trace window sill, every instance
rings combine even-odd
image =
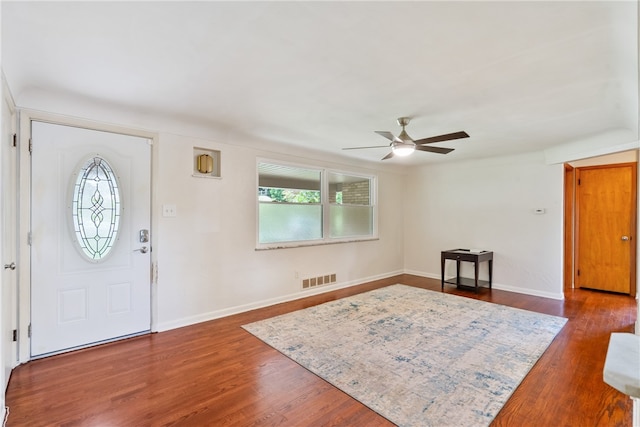
[[[278,249],[286,249],[306,247],[330,245],[348,243],[365,242],[379,240],[379,236],[371,236],[373,237],[359,238],[350,238],[340,239],[324,240],[304,242],[286,242],[270,244],[262,244],[256,247],[254,251],[264,251]]]

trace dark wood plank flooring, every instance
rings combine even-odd
[[[174,330],[135,338],[30,362],[15,368],[5,397],[9,409],[8,426],[383,426],[392,426],[390,422],[306,370],[240,328],[244,324],[395,283],[400,283],[440,291],[440,281],[408,275],[395,277]],[[483,289],[477,294],[447,286],[446,292],[543,313],[566,317],[570,320],[493,421],[493,426],[631,426],[631,399],[602,382],[602,374],[610,332],[633,332],[637,313],[634,299],[628,296],[582,290],[571,291],[560,301],[494,290]]]

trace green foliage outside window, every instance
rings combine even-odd
[[[267,196],[274,202],[299,203],[320,203],[320,192],[313,190],[298,190],[275,188],[260,188],[260,194],[263,194]]]

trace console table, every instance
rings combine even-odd
[[[492,283],[493,255],[493,251],[473,251],[469,249],[453,249],[441,252],[441,287],[444,291],[444,283],[454,284],[458,287],[474,287],[477,293],[479,284],[482,285],[487,284],[491,290]],[[475,279],[460,277],[460,262],[474,262],[475,275]],[[445,280],[445,260],[456,260],[456,278],[449,280]],[[478,280],[479,270],[479,262],[488,261],[489,273],[489,281]]]

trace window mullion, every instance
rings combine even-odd
[[[329,182],[327,170],[323,169],[321,172],[321,192],[322,214],[322,234],[323,240],[329,240],[330,238],[329,234],[330,226],[329,222],[330,220],[330,210],[329,195]]]

